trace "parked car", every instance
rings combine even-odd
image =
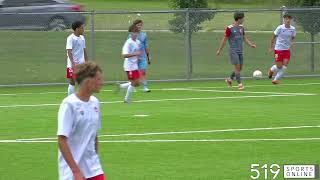
[[[71,28],[71,24],[76,20],[85,21],[85,17],[79,13],[66,13],[64,14],[60,12],[79,12],[83,11],[82,6],[70,2],[66,0],[0,0],[0,29],[12,29],[35,30],[57,30],[57,31],[66,29]],[[47,14],[41,14],[43,13],[49,13]]]

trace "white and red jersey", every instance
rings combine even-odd
[[[140,50],[140,42],[137,38],[135,41],[130,38],[128,39],[127,39],[122,49],[122,55],[129,54],[131,54],[135,52]],[[132,56],[134,57],[126,58],[125,58],[123,66],[124,67],[124,71],[131,71],[138,70],[138,56]]]
[[[68,36],[66,44],[66,49],[72,50],[73,59],[76,64],[81,64],[85,62],[84,51],[85,47],[86,48],[85,44],[85,40],[84,36],[80,35],[81,36],[77,36],[73,34],[72,34]],[[72,67],[72,64],[69,58],[68,53],[67,54],[68,58],[67,59],[67,67],[70,68]]]
[[[279,25],[274,32],[274,34],[277,38],[275,46],[275,50],[289,50],[291,45],[291,39],[296,36],[296,31],[294,26],[290,26],[289,28],[286,28],[284,24],[280,25]]]
[[[93,96],[91,96],[88,102],[81,101],[74,93],[65,98],[61,104],[58,115],[58,128],[57,135],[65,136],[73,157],[75,161],[79,167],[85,178],[88,178],[103,174],[103,172],[98,155],[95,149],[95,140],[98,131],[101,127],[101,121],[100,104],[97,98]],[[59,176],[59,180],[73,180],[73,174],[70,168],[59,150],[58,157]]]

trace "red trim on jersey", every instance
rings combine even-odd
[[[87,180],[105,180],[106,179],[104,175],[105,174],[100,174],[102,175],[94,176],[96,177],[87,178]]]
[[[275,57],[275,61],[278,62],[284,62],[282,61],[286,60],[290,61],[291,55],[290,50],[276,50],[274,51]]]
[[[227,26],[225,32],[225,37],[230,37],[231,35],[231,28],[228,27],[230,26]]]

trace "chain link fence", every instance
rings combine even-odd
[[[178,80],[223,78],[229,74],[232,69],[229,60],[227,46],[225,47],[221,56],[217,57],[215,53],[223,37],[226,26],[233,23],[233,14],[235,10],[202,10],[184,9],[186,10],[152,11],[98,11],[75,13],[14,13],[0,14],[0,31],[1,41],[0,45],[1,67],[0,85],[56,83],[65,83],[66,55],[65,45],[67,36],[72,32],[65,19],[59,19],[49,28],[47,23],[41,27],[35,25],[42,23],[43,16],[72,15],[76,15],[86,19],[86,30],[85,35],[87,48],[91,60],[98,62],[104,68],[105,81],[119,81],[127,80],[122,68],[123,62],[121,55],[122,46],[128,35],[127,30],[130,24],[136,19],[142,19],[144,23],[143,29],[148,34],[151,53],[152,63],[148,70],[150,80]],[[274,63],[273,54],[267,53],[272,33],[282,20],[281,16],[285,12],[293,13],[294,18],[293,23],[297,31],[296,43],[292,48],[292,58],[288,70],[288,75],[315,76],[320,75],[320,60],[319,47],[320,37],[318,31],[320,31],[318,16],[320,8],[296,9],[257,9],[245,10],[245,20],[244,24],[246,33],[250,40],[256,44],[257,48],[253,49],[245,45],[244,54],[245,65],[243,75],[249,77],[254,70],[259,69],[266,75],[267,70]],[[26,22],[26,17],[30,19]]]

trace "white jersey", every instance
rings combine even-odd
[[[284,24],[280,25],[279,25],[274,32],[274,33],[277,38],[275,46],[275,50],[289,50],[291,45],[291,39],[296,36],[296,32],[295,27],[291,26],[289,27],[291,28],[286,28]]]
[[[139,50],[140,50],[140,42],[137,38],[134,42],[130,37],[125,43],[122,49],[122,55],[129,54],[131,54]],[[132,56],[134,57],[126,58],[125,57],[123,68],[124,66],[124,71],[131,71],[138,70],[138,56]]]
[[[79,37],[73,34],[72,34],[68,36],[66,44],[66,49],[72,49],[73,59],[76,64],[81,64],[85,62],[84,52],[84,48],[86,48],[85,44],[85,40],[84,36],[80,35]],[[67,57],[67,67],[70,68],[72,67],[72,64],[69,58],[69,57],[67,52],[68,59]]]
[[[103,174],[103,171],[101,166],[100,161],[95,149],[95,140],[97,133],[101,126],[101,120],[100,105],[97,97],[91,96],[88,102],[81,101],[74,93],[65,98],[61,104],[58,115],[58,130],[57,135],[67,136],[67,142],[69,146],[74,159],[84,176],[88,178]],[[63,157],[59,149],[58,157],[59,167],[59,180],[73,180],[73,174],[70,168]]]

